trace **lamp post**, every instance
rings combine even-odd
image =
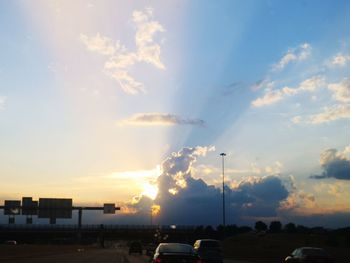
[[[220,156],[222,156],[222,179],[223,195],[222,203],[223,215],[223,226],[225,227],[226,223],[225,225],[225,191],[224,174],[224,158],[226,155],[225,153],[221,153]]]

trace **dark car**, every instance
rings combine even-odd
[[[153,243],[148,243],[145,247],[146,253],[145,251],[146,255],[151,256],[153,256],[157,247],[157,245]]]
[[[321,248],[311,247],[302,247],[294,250],[290,255],[286,257],[284,262],[287,263],[332,263],[333,261],[330,256],[325,250]]]
[[[201,259],[199,257],[195,252],[192,246],[187,244],[177,243],[160,243],[156,249],[152,262],[153,263],[202,263]]]
[[[194,242],[194,249],[195,251],[199,256],[203,262],[204,263],[221,263],[223,262],[222,249],[219,241],[218,240],[210,239],[201,239]]]
[[[139,242],[133,241],[135,242],[130,243],[129,248],[129,255],[131,255],[133,253],[140,253],[138,254],[142,255],[142,244]]]
[[[13,240],[8,240],[4,242],[6,243],[4,244],[11,245],[17,245],[17,241]]]

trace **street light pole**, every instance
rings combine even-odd
[[[222,181],[223,195],[222,204],[223,202],[222,206],[223,212],[223,225],[225,228],[226,223],[225,222],[225,190],[224,173],[224,158],[226,155],[225,153],[221,153],[220,156],[222,156]]]

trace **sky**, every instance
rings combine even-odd
[[[81,1],[23,1],[0,2],[0,202],[30,196],[36,199],[44,197],[73,198],[74,204],[94,205],[114,202],[123,209],[114,216],[90,214],[87,220],[101,222],[148,224],[151,212],[155,224],[219,225],[222,221],[222,152],[227,153],[224,159],[227,224],[250,224],[258,220],[292,222],[308,225],[322,224],[332,227],[347,226],[350,219],[350,75],[350,3],[346,1],[263,1]]]

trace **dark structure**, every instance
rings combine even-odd
[[[78,210],[78,228],[82,228],[82,214],[83,210],[99,210],[104,212],[104,214],[114,214],[116,210],[120,210],[120,207],[116,207],[114,203],[107,203],[100,207],[98,206],[85,207],[79,206],[73,206],[73,200],[65,198],[39,198],[39,201],[33,201],[31,197],[23,197],[22,202],[19,200],[5,200],[4,205],[0,207],[0,209],[4,209],[4,215],[9,215],[9,224],[15,224],[15,216],[22,215],[26,216],[26,224],[32,224],[33,222],[32,216],[38,216],[38,218],[48,218],[51,225],[56,224],[56,219],[61,218],[68,219],[72,218],[72,210]]]

